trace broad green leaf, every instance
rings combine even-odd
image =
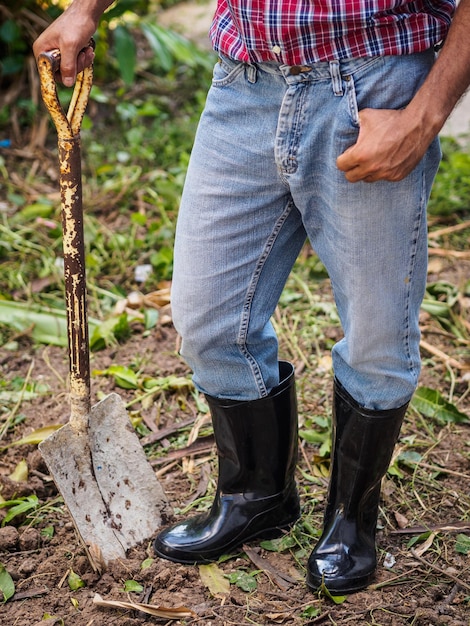
[[[129,321],[126,313],[124,313],[117,317],[112,317],[100,323],[94,325],[90,339],[90,349],[93,351],[103,350],[105,347],[114,343],[118,340],[124,339],[128,337],[130,333]]]
[[[0,508],[7,508],[9,509],[2,522],[2,526],[6,525],[17,516],[20,515],[26,514],[30,511],[34,511],[39,505],[39,500],[36,495],[30,495],[25,497],[6,501],[0,503]]]
[[[15,586],[13,580],[3,564],[0,563],[0,592],[3,596],[3,602],[7,602],[15,593]]]
[[[16,40],[20,39],[21,35],[21,30],[17,23],[13,19],[8,19],[3,22],[0,27],[0,39],[4,42],[11,44]]]
[[[199,571],[202,582],[208,589],[213,596],[226,595],[230,594],[230,583],[216,563],[212,563],[210,564],[205,564],[199,565]]]
[[[260,546],[264,549],[274,552],[282,552],[286,550],[295,546],[297,542],[296,542],[295,538],[288,534],[278,538],[270,540],[264,540],[260,542]]]
[[[154,559],[149,557],[142,562],[141,566],[141,570],[144,570],[149,568],[154,563]]]
[[[246,571],[238,570],[229,574],[229,583],[234,584],[241,589],[246,592],[254,592],[257,588],[257,582],[255,578],[255,574],[248,574]]]
[[[456,538],[455,550],[459,553],[466,555],[470,554],[470,536],[462,534],[458,534]]]
[[[318,607],[310,606],[308,607],[302,611],[301,616],[302,618],[307,619],[311,619],[318,616],[320,614],[320,610]]]
[[[20,401],[29,401],[37,397],[42,393],[46,393],[46,389],[39,391],[24,390],[16,391],[4,391],[0,392],[0,402],[9,403],[16,403]],[[2,347],[5,348],[5,345]]]
[[[114,39],[114,46],[120,73],[123,80],[126,85],[131,85],[134,81],[136,65],[136,48],[134,38],[127,28],[119,24],[113,31]]]
[[[83,587],[85,587],[85,582],[81,579],[79,575],[77,574],[72,570],[70,570],[67,581],[70,589],[73,591],[75,591]]]
[[[469,416],[459,411],[456,406],[445,400],[439,391],[426,387],[419,387],[414,395],[411,404],[414,408],[425,416],[434,419],[441,424],[446,424],[450,422],[457,423],[465,422],[469,420]]]
[[[66,312],[58,309],[50,309],[25,303],[0,300],[0,323],[13,328],[20,332],[29,331],[34,341],[49,345],[67,346],[67,331]],[[98,321],[88,318],[91,333],[98,324]]]
[[[137,389],[139,385],[137,374],[132,370],[125,366],[113,365],[105,370],[96,370],[92,373],[99,375],[109,376],[113,377],[118,386],[124,389]]]
[[[422,309],[431,315],[435,317],[448,317],[450,312],[451,307],[445,302],[441,302],[427,298],[422,300],[421,307]]]
[[[141,593],[142,592],[144,588],[141,584],[134,580],[130,579],[131,580],[126,580],[124,584],[124,591],[129,592]]]
[[[53,205],[49,203],[42,202],[35,202],[37,203],[30,204],[24,207],[17,215],[26,221],[35,219],[36,217],[40,217],[45,218],[49,217],[54,213],[55,209]]]
[[[313,430],[299,430],[299,437],[304,440],[308,443],[317,444],[322,444],[325,440],[330,438],[330,434],[326,432],[320,432]]]
[[[397,460],[404,463],[414,464],[419,463],[422,459],[422,455],[414,450],[405,450],[398,455]]]
[[[425,542],[431,535],[431,531],[427,531],[417,536],[412,537],[407,543],[407,547],[410,548],[414,546],[416,544]]]

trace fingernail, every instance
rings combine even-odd
[[[64,85],[67,87],[72,87],[74,83],[74,82],[73,78],[69,77],[65,77],[63,81]]]

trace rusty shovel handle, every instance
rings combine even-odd
[[[70,425],[78,432],[86,432],[91,405],[89,341],[87,311],[85,257],[83,217],[81,163],[80,129],[87,104],[93,77],[92,67],[87,68],[78,75],[68,112],[65,114],[58,97],[55,79],[55,75],[60,65],[60,50],[40,54],[38,61],[42,97],[56,127],[58,135],[58,148],[60,175],[61,209],[63,237],[64,272],[70,375],[70,394],[71,410]]]
[[[56,127],[59,139],[71,139],[79,134],[93,81],[93,66],[87,67],[81,72],[77,76],[72,97],[67,113],[63,109],[58,97],[55,75],[59,70],[61,57],[59,49],[41,53],[37,61],[40,79],[42,97]],[[91,38],[89,45],[94,48],[96,43]]]

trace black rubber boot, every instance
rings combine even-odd
[[[307,585],[316,591],[323,583],[332,594],[340,595],[354,592],[364,588],[371,582],[377,566],[375,538],[382,479],[388,469],[406,410],[408,405],[392,410],[378,411],[368,410],[359,406],[336,380],[333,416],[333,440],[332,463],[328,496],[324,519],[323,534],[308,560]]]
[[[253,401],[243,402],[217,399],[206,396],[211,412],[219,462],[217,491],[211,510],[165,529],[155,539],[154,548],[157,555],[175,562],[188,563],[209,562],[240,547],[243,543],[254,539],[278,536],[298,519],[300,512],[299,499],[294,477],[297,459],[298,437],[297,408],[293,367],[290,363],[280,362],[280,384],[266,397]]]

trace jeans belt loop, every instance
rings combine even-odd
[[[246,73],[246,77],[249,83],[254,84],[256,83],[257,79],[257,68],[255,65],[251,64],[247,64],[245,69]]]
[[[333,60],[329,62],[331,80],[332,78],[332,86],[335,96],[343,96],[342,78],[340,68],[340,64],[339,60]]]

